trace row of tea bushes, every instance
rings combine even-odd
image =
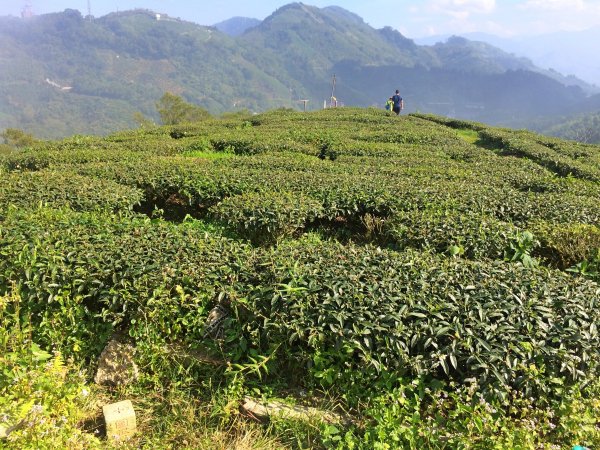
[[[110,215],[105,213],[77,213],[67,209],[58,210],[41,207],[30,211],[11,209],[0,222],[0,291],[6,291],[14,282],[18,286],[23,303],[23,314],[29,315],[39,330],[38,343],[69,352],[77,344],[84,357],[98,352],[105,343],[104,339],[114,327],[127,326],[159,291],[176,302],[157,304],[157,310],[147,313],[148,326],[165,333],[174,339],[186,337],[200,339],[207,308],[220,293],[231,291],[238,281],[240,272],[248,279],[246,267],[252,260],[251,247],[217,235],[209,235],[202,229],[184,224],[178,226],[162,221]],[[193,293],[192,298],[180,303],[175,287]],[[169,304],[174,308],[162,311]]]
[[[544,145],[528,137],[528,133],[522,133],[526,136],[521,136],[513,131],[507,131],[496,129],[487,129],[479,132],[484,143],[498,147],[502,155],[508,155],[520,157],[525,157],[547,168],[558,175],[563,177],[570,176],[597,182],[600,181],[600,167],[596,164],[592,164],[588,161],[572,158],[559,151],[546,145]]]
[[[206,320],[211,308],[219,304],[230,310],[222,350],[232,360],[245,363],[251,355],[275,353],[269,372],[280,377],[292,372],[304,382],[335,386],[339,389],[366,389],[390,371],[399,376],[420,376],[464,382],[475,379],[481,391],[500,396],[515,388],[530,395],[559,395],[561,387],[598,377],[600,336],[596,325],[600,319],[600,287],[596,283],[555,270],[535,269],[499,262],[473,262],[417,251],[395,252],[371,246],[344,245],[310,235],[299,240],[283,241],[278,247],[256,249],[197,227],[194,221],[176,225],[165,222],[43,208],[31,212],[11,210],[0,223],[0,290],[5,291],[16,282],[23,302],[23,311],[36,324],[36,343],[55,346],[69,354],[76,346],[84,357],[97,354],[113,327],[124,327],[139,339],[156,339],[196,347],[210,347],[212,341],[206,337]]]
[[[595,181],[555,175],[536,155],[516,157],[464,141],[456,132],[464,129],[501,136],[543,148],[573,168],[600,156],[595,146],[582,147],[524,132],[517,133],[433,116],[390,117],[380,111],[345,109],[308,114],[278,111],[239,120],[213,120],[196,124],[119,133],[104,139],[78,136],[13,154],[2,162],[5,170],[21,173],[43,170],[76,174],[87,177],[77,179],[83,185],[94,185],[94,179],[114,181],[115,199],[124,191],[123,185],[134,189],[130,204],[141,203],[135,210],[149,214],[162,209],[165,217],[179,221],[188,214],[201,218],[251,196],[297,197],[297,204],[310,204],[302,224],[294,209],[281,208],[281,202],[263,202],[260,207],[213,215],[256,242],[272,242],[279,231],[320,227],[343,229],[346,237],[375,239],[382,245],[435,249],[462,248],[466,256],[474,258],[498,258],[514,232],[530,229],[538,222],[557,223],[572,231],[581,225],[595,227],[600,221],[600,185]],[[59,205],[69,203],[55,185],[40,200]],[[215,154],[215,144],[220,151],[246,155],[220,159],[188,156]],[[508,232],[488,230],[490,223],[494,229],[506,225]],[[44,188],[46,175],[40,175],[40,193]],[[548,261],[573,260],[559,255]],[[579,253],[589,255],[596,249],[589,247]],[[74,202],[75,209],[94,209]],[[541,254],[554,253],[557,249],[542,249]],[[16,204],[32,204],[27,199]],[[539,239],[545,247],[549,239]]]
[[[0,212],[5,211],[9,206],[20,207],[34,207],[44,203],[57,207],[68,206],[75,210],[86,211],[100,210],[110,212],[130,212],[142,200],[142,194],[139,189],[117,183],[109,179],[92,178],[83,176],[67,171],[40,171],[20,173],[14,172],[4,174],[0,180]]]
[[[2,179],[2,190],[7,201],[23,206],[41,202],[57,205],[69,204],[77,210],[109,209],[125,211],[139,203],[143,205],[138,210],[150,214],[157,208],[165,210],[166,217],[205,216],[210,210],[217,211],[248,196],[279,198],[279,191],[296,200],[298,205],[308,202],[311,206],[299,217],[293,208],[280,208],[281,202],[262,202],[260,208],[248,208],[215,215],[257,243],[273,241],[277,230],[297,230],[329,221],[362,239],[366,232],[385,245],[385,240],[397,247],[431,248],[442,251],[454,246],[462,247],[469,258],[498,258],[517,231],[532,228],[538,221],[555,222],[574,229],[580,224],[593,227],[600,222],[599,196],[597,183],[552,177],[543,171],[519,171],[516,159],[495,174],[485,159],[477,159],[479,175],[485,173],[488,183],[482,185],[470,163],[453,161],[441,165],[435,152],[390,159],[389,164],[378,167],[362,157],[333,162],[322,162],[315,158],[290,154],[266,155],[214,161],[201,158],[164,157],[78,164],[53,165],[54,169],[35,172],[16,172]],[[366,215],[385,223],[388,233],[372,233],[364,223]],[[595,248],[589,247],[583,251],[589,254]]]
[[[302,239],[272,250],[261,274],[259,288],[250,294],[248,308],[251,319],[243,327],[249,340],[265,349],[279,345],[280,359],[296,361],[311,368],[312,375],[333,386],[347,386],[364,376],[363,383],[388,371],[401,376],[425,375],[459,381],[475,380],[482,391],[506,392],[513,388],[530,395],[559,395],[563,386],[579,381],[591,380],[598,376],[600,335],[598,331],[600,292],[598,284],[574,278],[557,271],[527,269],[519,265],[460,261],[412,251],[401,253],[309,239]]]

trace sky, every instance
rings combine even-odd
[[[505,37],[514,37],[549,33],[557,31],[576,31],[600,26],[600,0],[304,0],[305,4],[321,7],[333,5],[339,6],[357,14],[373,27],[391,26],[410,38],[416,38],[448,34],[463,34],[473,32],[483,32]],[[99,17],[111,12],[140,8],[148,9],[203,25],[211,25],[235,16],[263,19],[279,8],[292,0],[262,0],[258,1],[238,0],[118,0],[89,0],[92,16]],[[88,0],[0,0],[0,16],[8,15],[19,16],[24,5],[28,3],[36,14],[59,12],[67,8],[76,9],[86,15],[88,10]]]

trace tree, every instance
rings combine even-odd
[[[141,112],[138,111],[133,113],[133,120],[137,123],[139,124],[140,128],[145,129],[155,126],[155,124],[151,119],[144,116]]]
[[[8,146],[15,148],[21,148],[30,146],[36,143],[37,139],[33,135],[26,133],[22,130],[13,128],[7,128],[4,132],[0,134],[3,139],[4,143]]]
[[[210,116],[208,112],[204,108],[188,103],[182,98],[182,97],[166,92],[156,104],[156,107],[161,119],[161,122],[165,125],[173,125],[188,122],[195,122],[203,120]]]

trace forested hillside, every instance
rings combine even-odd
[[[0,128],[20,128],[39,137],[57,137],[80,133],[102,134],[136,125],[133,116],[136,111],[157,119],[154,104],[166,92],[171,92],[216,114],[241,109],[260,111],[277,107],[300,108],[299,100],[308,98],[308,109],[320,109],[331,94],[332,75],[336,74],[337,84],[335,94],[341,104],[352,106],[382,105],[393,90],[400,87],[405,99],[407,111],[431,112],[501,124],[525,127],[533,118],[557,116],[556,103],[576,113],[587,99],[581,87],[568,87],[569,79],[556,75],[550,78],[529,61],[517,58],[492,47],[460,39],[433,46],[420,46],[391,28],[374,29],[357,16],[338,7],[318,8],[296,3],[279,9],[259,24],[234,38],[211,27],[205,27],[143,10],[115,13],[88,21],[75,9],[25,20],[8,17],[0,18]]]

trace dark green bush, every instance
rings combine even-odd
[[[462,383],[472,379],[483,392],[505,395],[513,388],[530,395],[559,395],[563,386],[593,379],[598,376],[600,336],[596,325],[600,319],[600,290],[597,284],[556,271],[528,269],[523,266],[498,262],[471,262],[414,252],[398,253],[371,247],[358,247],[330,242],[300,240],[272,250],[269,263],[265,264],[257,288],[248,299],[254,315],[245,326],[254,344],[269,347],[281,345],[280,351],[287,362],[296,361],[296,370],[312,369],[312,375],[324,384],[350,387],[362,373],[362,383],[371,376],[373,381],[386,370],[401,376],[425,376],[450,379]]]
[[[208,312],[204,307],[213,304],[220,293],[230,292],[238,279],[237,272],[243,272],[245,278],[250,277],[243,268],[251,259],[248,248],[225,238],[214,236],[187,224],[177,226],[161,221],[131,219],[99,214],[80,214],[67,210],[53,210],[43,208],[32,212],[11,210],[0,223],[0,293],[6,291],[13,282],[20,287],[24,314],[30,314],[41,345],[54,346],[69,353],[76,342],[83,356],[97,354],[113,327],[129,327],[132,320],[144,321],[144,329],[169,339],[186,338],[199,341]],[[193,294],[182,301],[178,290]]]
[[[75,210],[85,211],[100,210],[110,212],[130,212],[140,201],[142,196],[140,190],[127,186],[121,185],[113,181],[87,177],[66,171],[38,171],[40,172],[9,173],[0,178],[0,211],[11,205],[19,207],[35,207],[41,204],[51,205],[57,207],[68,206]]]
[[[302,229],[306,224],[322,214],[322,207],[319,202],[303,195],[286,192],[252,192],[227,198],[211,209],[212,212],[217,219],[233,227],[242,236],[258,244],[276,242]]]
[[[514,225],[471,212],[463,212],[451,209],[433,209],[419,210],[415,209],[397,213],[385,222],[385,233],[400,248],[430,249],[440,253],[447,253],[463,255],[471,259],[502,259],[506,248],[516,239],[518,230]]]

